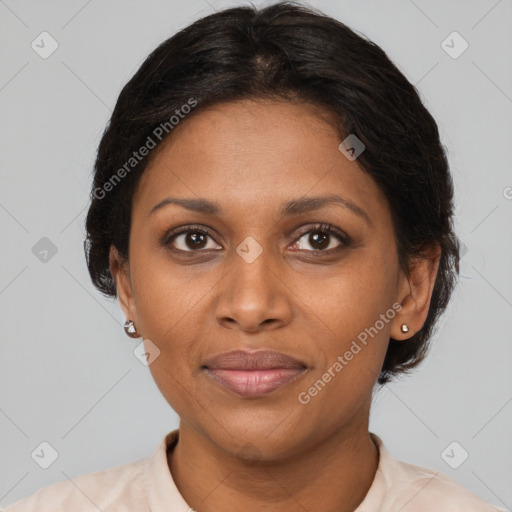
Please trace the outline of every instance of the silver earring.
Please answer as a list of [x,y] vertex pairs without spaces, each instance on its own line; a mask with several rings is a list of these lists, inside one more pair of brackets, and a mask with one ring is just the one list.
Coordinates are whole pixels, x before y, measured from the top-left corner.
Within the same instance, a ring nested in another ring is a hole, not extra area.
[[132,338],[136,338],[140,337],[140,335],[137,331],[135,324],[132,320],[126,320],[124,327],[125,332],[128,336]]
[[409,332],[409,327],[408,329],[407,323],[406,325],[405,323],[401,325],[401,331],[402,333],[406,333]]

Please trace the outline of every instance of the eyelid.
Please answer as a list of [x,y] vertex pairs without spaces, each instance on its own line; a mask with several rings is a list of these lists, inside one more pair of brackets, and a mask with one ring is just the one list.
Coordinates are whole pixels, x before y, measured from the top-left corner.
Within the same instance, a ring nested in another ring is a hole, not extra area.
[[323,223],[319,222],[321,223],[307,224],[304,230],[300,231],[294,241],[296,241],[306,234],[310,232],[322,232],[335,235],[341,239],[341,241],[347,244],[351,242],[349,235],[342,230],[328,223]]

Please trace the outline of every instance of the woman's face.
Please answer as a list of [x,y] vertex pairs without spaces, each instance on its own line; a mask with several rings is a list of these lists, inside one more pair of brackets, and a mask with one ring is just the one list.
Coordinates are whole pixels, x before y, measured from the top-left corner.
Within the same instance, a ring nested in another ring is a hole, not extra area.
[[[176,128],[170,140],[156,151],[136,190],[133,202],[128,265],[116,277],[120,301],[127,317],[134,320],[153,359],[149,368],[163,395],[185,424],[233,455],[249,442],[256,446],[260,458],[280,458],[343,429],[348,433],[366,429],[372,389],[383,363],[390,336],[405,339],[413,334],[401,335],[399,325],[406,320],[411,328],[416,320],[396,311],[411,289],[399,269],[392,220],[385,196],[355,160],[351,161],[337,148],[341,142],[334,128],[316,114],[311,106],[272,102],[239,101],[202,110]],[[264,349],[283,353],[299,362],[300,369],[288,369],[272,360],[280,369],[233,371],[239,361],[214,365],[211,358],[232,350],[259,351]],[[319,233],[318,224],[331,224],[332,233]],[[160,203],[169,199],[187,200],[188,207],[169,202]],[[319,198],[340,198],[327,202]],[[173,239],[172,230],[180,231]]]

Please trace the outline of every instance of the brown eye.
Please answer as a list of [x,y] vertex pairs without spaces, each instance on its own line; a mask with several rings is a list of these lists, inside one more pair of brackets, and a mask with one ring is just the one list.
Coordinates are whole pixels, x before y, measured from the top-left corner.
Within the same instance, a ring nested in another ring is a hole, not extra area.
[[184,234],[184,238],[183,242],[186,247],[192,249],[201,249],[205,247],[207,240],[207,236],[201,233],[195,232],[191,232]]
[[320,249],[320,250],[328,248],[331,237],[331,235],[326,233],[321,232],[317,232],[309,235],[308,242],[316,249]]
[[336,229],[329,225],[320,225],[306,231],[295,241],[292,247],[293,250],[303,250],[313,252],[334,252],[344,247],[349,245],[350,241],[349,237]]
[[172,245],[175,250],[186,252],[191,252],[203,250],[215,249],[219,247],[207,231],[197,228],[193,228],[188,227],[178,232],[173,232],[164,244],[168,245]]

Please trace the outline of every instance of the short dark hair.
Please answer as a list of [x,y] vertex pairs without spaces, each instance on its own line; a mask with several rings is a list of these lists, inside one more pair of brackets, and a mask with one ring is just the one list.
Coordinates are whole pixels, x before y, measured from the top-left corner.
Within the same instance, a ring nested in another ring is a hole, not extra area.
[[134,151],[149,144],[149,137],[155,145],[172,135],[173,117],[190,110],[185,105],[197,107],[179,122],[183,123],[206,106],[244,99],[268,99],[306,102],[332,114],[341,140],[354,133],[364,144],[366,149],[358,156],[358,163],[373,179],[388,199],[395,230],[400,267],[408,274],[411,260],[432,245],[439,244],[441,255],[428,315],[422,328],[406,341],[391,339],[378,382],[382,385],[395,375],[413,368],[425,357],[436,320],[447,305],[458,275],[459,242],[453,231],[453,186],[444,146],[440,142],[437,124],[423,104],[416,89],[397,68],[380,47],[340,22],[316,10],[294,2],[286,1],[260,9],[253,6],[230,8],[199,19],[162,43],[148,57],[122,90],[98,148],[90,206],[86,221],[87,236],[84,245],[89,273],[95,286],[106,296],[116,297],[116,285],[109,268],[109,251],[112,244],[127,261],[128,253],[132,198],[138,182],[147,165],[149,157],[134,159]]

